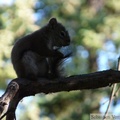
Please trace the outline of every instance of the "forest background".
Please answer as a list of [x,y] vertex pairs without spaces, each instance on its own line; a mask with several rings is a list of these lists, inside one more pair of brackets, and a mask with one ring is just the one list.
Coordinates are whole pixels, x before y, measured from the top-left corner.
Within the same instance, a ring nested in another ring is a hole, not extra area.
[[[120,0],[58,0],[52,1],[54,0],[3,0],[5,1],[0,0],[0,84],[1,94],[5,89],[10,80],[16,77],[15,73],[12,66],[10,57],[11,51],[15,41],[23,36],[32,32],[40,28],[48,22],[51,17],[56,17],[67,29],[71,37],[71,40],[73,55],[69,60],[67,60],[64,66],[67,72],[67,76],[73,75],[90,73],[92,72],[109,69],[116,69],[117,60],[120,54]],[[37,95],[33,97],[26,98],[21,101],[17,110],[17,118],[20,120],[79,120],[89,120],[90,114],[93,113],[104,113],[106,109],[108,99],[110,95],[111,89],[110,87],[93,90],[87,90],[67,92],[62,92],[48,95],[42,94]],[[118,109],[120,106],[120,97],[119,94],[113,102],[110,111],[111,113],[116,115],[120,115],[120,111]]]

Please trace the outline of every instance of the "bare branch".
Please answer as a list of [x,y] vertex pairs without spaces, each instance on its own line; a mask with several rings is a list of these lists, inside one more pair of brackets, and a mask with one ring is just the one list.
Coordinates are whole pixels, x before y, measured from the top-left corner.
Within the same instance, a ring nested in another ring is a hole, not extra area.
[[11,82],[13,83],[9,84],[5,92],[0,98],[0,109],[1,107],[0,112],[0,117],[3,112],[4,111],[7,109],[10,102],[12,100],[19,88],[18,84],[15,82]]
[[[3,96],[1,98],[2,102],[5,103],[9,104],[8,110],[6,114],[7,114],[7,120],[15,120],[15,111],[18,104],[21,99],[27,96],[36,95],[34,94],[42,93],[46,93],[44,94],[59,92],[63,91],[67,91],[89,89],[95,89],[103,87],[106,87],[110,85],[111,84],[115,83],[119,83],[120,81],[120,72],[115,70],[105,70],[107,71],[103,71],[87,74],[71,76],[66,78],[61,78],[54,80],[50,80],[43,78],[39,78],[39,80],[32,81],[25,79],[15,78],[17,79],[12,80]],[[11,91],[10,86],[14,83],[16,83],[18,87],[10,93],[9,91]],[[4,100],[5,96],[9,101],[9,103]],[[12,98],[11,96],[12,93]],[[14,99],[13,97],[14,95]],[[15,92],[16,91],[18,92]]]

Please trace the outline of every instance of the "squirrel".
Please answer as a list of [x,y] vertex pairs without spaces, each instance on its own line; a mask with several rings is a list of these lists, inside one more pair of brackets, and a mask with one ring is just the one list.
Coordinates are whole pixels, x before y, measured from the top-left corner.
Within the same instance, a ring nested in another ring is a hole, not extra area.
[[17,40],[17,41],[14,45],[11,54],[11,59],[13,66],[18,78],[24,78],[34,80],[32,79],[37,79],[40,77],[42,77],[55,78],[60,76],[60,73],[57,68],[61,66],[61,61],[66,58],[70,56],[69,52],[66,56],[57,49],[53,49],[56,47],[60,48],[64,46],[68,46],[70,43],[70,38],[68,32],[65,28],[61,23],[57,22],[56,18],[51,18],[47,24],[48,25],[46,25],[40,29]]
[[71,57],[72,53],[72,52],[69,48],[71,47],[69,46],[68,46],[64,48],[62,46],[62,50],[61,48],[58,48],[57,50],[62,52],[64,55],[64,57],[59,57],[59,56],[55,58],[50,58],[49,61],[49,66],[50,74],[48,74],[50,79],[64,77],[66,76],[64,67],[63,66],[65,61],[70,57]]

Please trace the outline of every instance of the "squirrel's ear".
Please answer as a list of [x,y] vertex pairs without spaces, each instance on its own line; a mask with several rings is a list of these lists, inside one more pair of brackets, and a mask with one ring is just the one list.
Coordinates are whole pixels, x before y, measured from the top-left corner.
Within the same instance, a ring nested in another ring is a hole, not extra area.
[[49,24],[51,28],[54,28],[56,26],[57,22],[56,18],[52,18],[49,20]]

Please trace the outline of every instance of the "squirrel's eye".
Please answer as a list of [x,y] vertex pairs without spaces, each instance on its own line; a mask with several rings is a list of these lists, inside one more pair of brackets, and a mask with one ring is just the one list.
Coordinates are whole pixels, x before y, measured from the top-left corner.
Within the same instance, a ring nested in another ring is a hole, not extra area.
[[61,37],[64,37],[66,35],[64,31],[61,31],[60,34]]

